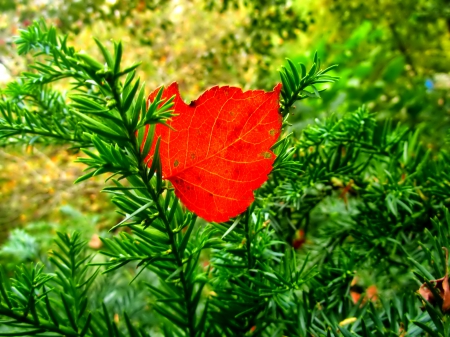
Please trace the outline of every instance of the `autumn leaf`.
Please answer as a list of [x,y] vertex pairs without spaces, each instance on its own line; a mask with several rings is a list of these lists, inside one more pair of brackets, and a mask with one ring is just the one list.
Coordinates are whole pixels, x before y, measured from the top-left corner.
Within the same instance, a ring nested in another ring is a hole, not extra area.
[[[434,286],[435,289],[439,295],[442,301],[442,308],[441,306],[443,312],[450,312],[450,289],[449,278],[448,265],[449,253],[447,247],[442,247],[446,254],[445,257],[445,264],[444,266],[446,271],[444,277],[434,280],[430,280],[429,283]],[[429,302],[433,305],[437,302],[432,290],[429,289],[427,283],[423,283],[419,289],[419,293],[425,300]]]
[[[254,199],[253,191],[261,186],[266,181],[276,155],[269,149],[278,139],[282,122],[279,112],[279,96],[281,84],[277,85],[271,93],[260,90],[243,91],[236,87],[213,87],[202,94],[199,98],[188,105],[181,99],[177,84],[173,83],[165,89],[162,98],[169,98],[175,95],[174,108],[175,116],[168,123],[171,128],[158,124],[155,130],[155,141],[160,137],[160,154],[163,178],[171,182],[178,197],[188,209],[208,221],[223,222],[245,211]],[[154,143],[147,158],[149,166],[153,157]],[[148,97],[150,102],[156,97],[157,90]]]

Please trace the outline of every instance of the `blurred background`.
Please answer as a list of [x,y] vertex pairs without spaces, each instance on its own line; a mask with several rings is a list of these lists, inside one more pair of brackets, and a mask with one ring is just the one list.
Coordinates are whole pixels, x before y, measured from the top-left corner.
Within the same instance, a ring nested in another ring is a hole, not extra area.
[[[365,105],[381,119],[391,118],[416,128],[428,125],[433,127],[423,128],[424,140],[430,148],[438,148],[444,144],[450,121],[450,79],[449,75],[450,53],[450,0],[297,0],[258,0],[252,1],[222,0],[0,0],[0,86],[17,77],[27,69],[27,59],[16,55],[13,41],[19,30],[42,18],[69,36],[72,45],[94,55],[98,55],[92,36],[106,43],[112,39],[123,40],[125,63],[143,62],[139,71],[149,90],[176,80],[186,100],[194,99],[203,91],[213,85],[237,85],[247,89],[254,88],[272,89],[279,80],[277,70],[289,57],[292,61],[310,64],[316,50],[324,65],[340,64],[334,74],[342,78],[325,92],[320,100],[309,100],[296,106],[292,119],[293,129],[297,134],[315,118],[334,113],[339,114]],[[81,230],[93,251],[102,248],[98,235],[104,235],[119,219],[106,196],[99,193],[103,180],[72,184],[84,167],[73,162],[78,156],[66,148],[29,147],[0,148],[0,263],[12,266],[18,263],[44,259],[56,231]]]

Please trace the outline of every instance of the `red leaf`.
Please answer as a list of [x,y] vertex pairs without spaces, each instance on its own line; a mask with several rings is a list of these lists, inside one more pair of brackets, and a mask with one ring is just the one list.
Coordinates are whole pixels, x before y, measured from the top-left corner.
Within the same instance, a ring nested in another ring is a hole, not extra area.
[[[208,221],[223,222],[245,211],[254,199],[253,191],[261,186],[266,181],[276,155],[269,149],[277,140],[280,132],[282,120],[279,111],[279,96],[281,84],[277,85],[272,92],[267,93],[261,90],[245,91],[236,87],[213,87],[202,94],[199,98],[188,105],[184,103],[180,96],[177,83],[174,83],[164,90],[163,98],[169,98],[175,95],[174,106],[175,117],[168,123],[174,130],[162,125],[157,125],[155,132],[155,140],[161,136],[160,151],[163,178],[168,180],[173,184],[176,194],[188,209]],[[150,166],[154,150],[154,145],[147,158]],[[148,97],[150,101],[155,98],[157,90]]]

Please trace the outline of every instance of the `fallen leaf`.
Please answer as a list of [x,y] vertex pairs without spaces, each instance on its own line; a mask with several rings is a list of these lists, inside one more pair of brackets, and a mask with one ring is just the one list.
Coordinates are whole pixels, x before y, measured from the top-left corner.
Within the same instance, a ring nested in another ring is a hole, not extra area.
[[[270,149],[279,137],[282,121],[279,111],[279,96],[281,84],[277,85],[271,93],[260,90],[243,91],[236,87],[214,87],[204,92],[199,98],[188,105],[181,99],[177,84],[173,83],[164,90],[163,98],[169,98],[175,95],[174,108],[175,116],[167,123],[171,128],[158,124],[155,130],[155,140],[161,136],[160,151],[163,178],[169,180],[175,188],[175,193],[187,208],[207,221],[224,222],[246,210],[254,199],[253,191],[261,186],[267,179],[276,156]],[[154,143],[147,158],[150,166],[154,150]],[[148,97],[151,102],[156,96],[157,90]]]
[[90,248],[98,250],[99,249],[102,247],[102,242],[97,234],[94,233],[92,236],[90,241],[89,242],[89,246]]
[[371,285],[366,288],[368,289],[365,289],[357,284],[359,280],[357,276],[355,276],[351,283],[350,291],[350,295],[354,304],[357,304],[360,300],[363,293],[365,295],[361,301],[361,305],[365,303],[369,300],[375,303],[378,299],[378,290],[376,286],[377,285]]
[[[434,287],[438,292],[442,300],[442,311],[446,312],[450,310],[450,287],[448,277],[448,249],[445,247],[441,247],[446,251],[445,266],[445,276],[439,279],[428,281],[432,284],[434,284]],[[432,291],[428,287],[426,283],[423,283],[419,289],[419,293],[425,300],[429,302],[433,305],[437,302]]]
[[294,237],[292,241],[292,245],[294,249],[299,249],[302,247],[306,240],[305,233],[303,229],[300,229],[296,231]]

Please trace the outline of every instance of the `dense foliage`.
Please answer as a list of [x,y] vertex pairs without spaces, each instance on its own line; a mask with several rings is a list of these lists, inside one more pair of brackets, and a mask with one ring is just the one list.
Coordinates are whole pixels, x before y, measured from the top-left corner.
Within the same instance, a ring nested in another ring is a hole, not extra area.
[[[412,18],[405,25],[392,27],[389,17],[374,28],[369,20],[346,20],[340,29],[354,30],[352,37],[335,45],[345,47],[344,52],[332,54],[341,66],[322,67],[317,53],[309,60],[310,67],[298,63],[297,53],[280,68],[278,80],[272,66],[263,67],[255,82],[268,88],[281,81],[280,112],[283,117],[283,133],[272,149],[277,156],[268,181],[255,193],[255,202],[242,214],[226,223],[207,223],[181,205],[170,183],[163,179],[157,146],[150,166],[144,161],[154,141],[154,128],[173,117],[172,101],[162,99],[163,89],[150,105],[145,99],[149,92],[138,77],[140,65],[124,61],[129,49],[126,43],[95,41],[97,50],[91,54],[72,46],[69,37],[60,35],[56,29],[41,22],[30,25],[15,41],[19,57],[31,60],[27,71],[1,89],[0,114],[0,143],[2,147],[70,148],[87,170],[75,180],[79,187],[98,176],[105,177],[103,189],[120,215],[110,232],[88,243],[83,232],[92,222],[67,208],[74,232],[64,233],[64,226],[57,226],[53,248],[44,256],[37,247],[36,239],[23,230],[15,230],[1,253],[29,263],[16,267],[4,260],[0,283],[0,336],[149,336],[448,336],[450,328],[447,314],[449,293],[447,252],[450,247],[450,158],[444,138],[448,128],[445,115],[447,91],[434,85],[426,90],[415,83],[424,83],[432,69],[446,70],[437,58],[432,65],[419,59],[403,42],[410,27],[441,14],[420,1],[398,10],[383,3],[380,9]],[[289,4],[282,1],[272,8],[250,4],[249,17],[259,22],[253,47],[238,39],[239,47],[257,52],[262,61],[265,51],[277,52],[272,31],[288,39],[283,27],[300,25],[297,11],[273,27],[258,16],[280,15]],[[364,2],[353,1],[349,7],[332,3],[331,9],[339,16],[369,11]],[[348,49],[369,49],[380,44],[369,59],[351,62]],[[238,2],[207,2],[207,10],[225,12],[239,8]],[[134,3],[125,15],[168,5]],[[385,29],[390,29],[396,45],[382,44]],[[427,26],[426,37],[439,33],[444,26]],[[331,105],[337,112],[328,116],[318,113]],[[320,55],[330,53],[316,39]],[[61,24],[62,30],[73,31],[72,22]],[[105,215],[112,220],[118,218],[106,207]],[[36,224],[27,231],[40,231],[44,225]],[[317,117],[306,127],[305,116]],[[436,48],[445,48],[441,40],[435,38]],[[303,101],[317,109],[314,115]],[[342,75],[339,83],[333,74]],[[100,255],[92,252],[101,247]]]

